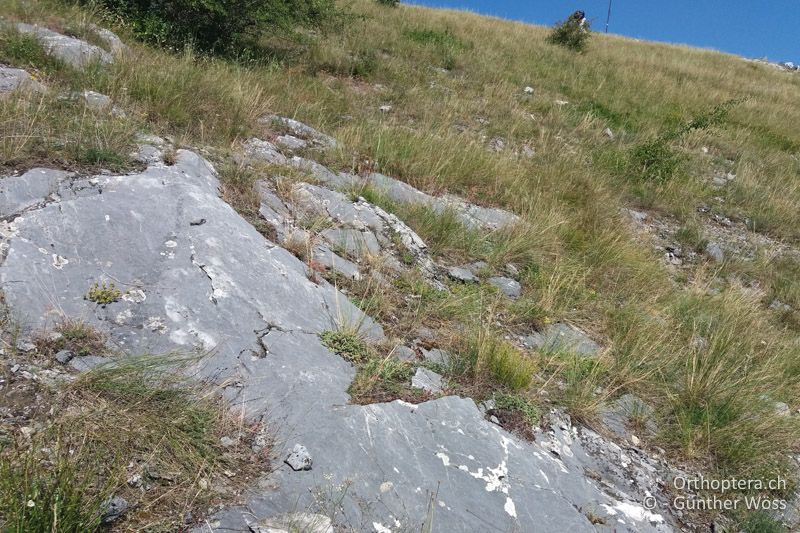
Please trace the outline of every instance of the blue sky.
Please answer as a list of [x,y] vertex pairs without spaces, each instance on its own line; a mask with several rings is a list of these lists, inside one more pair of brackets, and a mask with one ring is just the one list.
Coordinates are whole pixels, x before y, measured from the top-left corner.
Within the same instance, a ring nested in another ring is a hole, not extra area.
[[[613,0],[610,32],[643,39],[685,44],[719,50],[753,58],[767,57],[771,60],[800,62],[800,0]],[[583,9],[597,31],[604,31],[609,0],[552,0],[548,1],[478,0],[406,0],[407,2],[435,7],[463,8],[489,15],[547,25],[564,18],[576,9]]]

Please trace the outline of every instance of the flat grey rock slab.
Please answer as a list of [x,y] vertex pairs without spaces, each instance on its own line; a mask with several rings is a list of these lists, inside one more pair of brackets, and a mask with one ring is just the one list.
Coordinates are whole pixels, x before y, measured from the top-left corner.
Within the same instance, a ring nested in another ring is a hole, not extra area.
[[292,135],[282,135],[275,138],[275,143],[283,148],[287,149],[291,151],[297,150],[301,150],[308,147],[309,142],[303,139],[296,137]]
[[496,287],[510,299],[518,299],[521,295],[522,289],[520,283],[513,279],[505,277],[490,277],[487,282]]
[[[597,468],[569,427],[555,429],[538,443],[522,442],[487,420],[471,399],[450,396],[416,405],[400,401],[364,406],[343,405],[328,407],[326,416],[315,417],[296,429],[289,442],[302,441],[314,458],[313,472],[296,472],[283,467],[269,477],[269,483],[278,489],[263,489],[242,507],[227,509],[208,519],[212,531],[247,531],[247,525],[283,515],[287,509],[314,514],[324,512],[325,498],[321,503],[317,495],[324,494],[341,504],[335,521],[343,530],[370,531],[423,531],[432,497],[435,510],[432,531],[439,533],[487,531],[664,532],[672,530],[658,512],[648,512],[636,500],[612,497],[602,492],[596,482],[585,476],[584,468]],[[605,519],[607,526],[591,524],[587,512]],[[195,531],[209,531],[207,525]]]
[[48,201],[49,197],[58,191],[59,182],[71,174],[63,171],[41,168],[34,168],[19,176],[0,177],[0,219],[4,219],[21,213],[25,210]]
[[104,28],[93,25],[92,30],[96,36],[103,44],[105,49],[109,51],[115,57],[120,56],[127,52],[128,48],[116,33],[106,28]]
[[335,253],[328,247],[324,245],[316,245],[313,250],[313,258],[315,262],[336,273],[348,279],[357,280],[363,279],[359,267],[355,263],[343,258]]
[[436,197],[423,192],[404,182],[379,173],[373,173],[363,177],[345,173],[336,174],[319,164],[307,159],[296,157],[289,162],[294,166],[310,173],[325,186],[341,190],[356,190],[368,186],[373,188],[393,202],[403,204],[425,205],[438,214],[454,213],[464,225],[472,229],[499,230],[518,224],[522,220],[514,213],[498,208],[488,208],[471,204],[455,196]]
[[314,180],[329,187],[341,190],[349,189],[356,184],[357,180],[348,174],[339,174],[335,173],[323,165],[313,160],[297,156],[295,156],[288,160],[289,165],[305,173]]
[[[281,160],[275,154],[277,150],[273,144],[258,139],[252,139],[245,144],[245,151],[250,158],[254,156],[249,152],[269,154],[261,157],[280,161],[268,161],[280,164],[289,164],[308,173],[316,180],[327,187],[342,190],[357,190],[366,186],[372,187],[395,203],[425,205],[440,214],[453,211],[466,227],[490,230],[499,230],[515,225],[521,221],[520,217],[504,209],[483,207],[469,203],[456,196],[435,197],[421,191],[409,184],[379,173],[372,173],[364,177],[343,173],[336,174],[329,169],[312,160],[296,156],[285,161]],[[279,137],[276,142],[291,150],[300,148],[299,140],[307,140],[322,146],[336,146],[335,140],[308,126],[292,119],[270,115],[259,120],[263,123],[288,129],[292,135]]]
[[264,162],[270,164],[283,165],[287,164],[287,159],[278,149],[275,145],[268,141],[256,138],[252,138],[243,143],[244,159],[247,162]]
[[25,70],[0,65],[0,94],[5,93],[9,93],[18,90],[22,91],[43,92],[46,90],[45,86],[37,81]]
[[100,110],[109,108],[112,103],[111,98],[98,92],[88,90],[78,94],[85,103],[86,107],[93,109]]
[[436,197],[427,194],[415,188],[409,184],[379,173],[372,173],[365,178],[366,182],[393,202],[404,204],[417,204],[433,206],[436,202]]
[[529,347],[551,352],[560,351],[574,353],[585,356],[593,356],[600,352],[601,346],[593,340],[584,332],[575,326],[564,323],[557,323],[549,326],[541,333],[535,333],[522,339],[524,344]]
[[416,371],[411,381],[412,387],[434,394],[438,394],[442,392],[442,376],[428,369],[419,367]]
[[359,258],[367,254],[375,255],[379,254],[381,250],[381,246],[375,234],[368,230],[361,231],[361,230],[346,228],[330,228],[319,234],[334,250],[338,249],[342,250],[348,255],[355,258]]
[[69,366],[80,372],[85,372],[93,369],[99,366],[107,364],[112,361],[104,356],[88,355],[86,356],[82,356],[71,358],[68,362]]
[[266,221],[275,233],[274,237],[278,243],[282,243],[286,238],[287,234],[291,232],[292,226],[291,222],[292,216],[291,210],[277,194],[271,183],[266,180],[259,180],[254,186],[260,200],[259,213],[260,217]]
[[450,359],[450,355],[447,351],[437,348],[433,348],[429,350],[424,349],[421,349],[424,359],[429,362],[444,365],[448,364]]
[[437,200],[436,209],[441,210],[449,209],[455,211],[463,223],[470,228],[478,228],[490,230],[498,230],[512,226],[520,222],[521,219],[513,213],[499,208],[489,208],[471,204],[456,196],[449,195]]
[[465,283],[478,283],[480,280],[469,270],[465,268],[461,267],[450,267],[448,270],[448,276],[453,280]]
[[62,61],[73,68],[82,69],[93,63],[109,64],[113,63],[113,55],[99,47],[76,38],[67,36],[39,26],[22,23],[17,23],[16,28],[19,33],[34,35],[48,54]]
[[301,122],[294,119],[273,115],[258,119],[261,123],[282,128],[290,132],[293,136],[310,141],[320,146],[327,147],[335,147],[337,143],[335,139]]
[[[30,211],[14,220],[15,232],[8,240],[5,260],[0,267],[0,278],[9,304],[25,317],[32,330],[45,325],[62,313],[70,317],[90,317],[90,322],[109,333],[114,345],[130,353],[154,353],[198,350],[215,352],[206,362],[208,372],[220,375],[237,370],[240,358],[264,351],[255,332],[271,328],[316,333],[335,328],[341,320],[361,324],[366,337],[382,339],[382,330],[329,284],[310,282],[305,265],[288,252],[265,239],[220,198],[219,184],[212,166],[192,152],[179,150],[174,166],[155,165],[136,175],[93,177],[79,190],[75,184],[58,189],[61,200]],[[101,308],[83,298],[93,281],[114,280],[128,291],[121,300]],[[249,335],[231,333],[248,331]],[[6,203],[9,194],[1,195]]]
[[517,224],[520,220],[518,216],[510,212],[496,208],[487,208],[471,204],[455,196],[436,197],[427,194],[402,181],[377,173],[372,173],[365,178],[365,182],[386,196],[392,201],[396,203],[425,205],[440,214],[451,212],[455,213],[462,223],[469,228],[477,229],[498,230]]
[[369,205],[364,205],[352,201],[342,193],[322,187],[306,183],[300,183],[294,188],[292,198],[296,218],[326,216],[338,225],[353,229],[362,230],[368,229],[378,234],[384,234],[387,228],[384,222]]

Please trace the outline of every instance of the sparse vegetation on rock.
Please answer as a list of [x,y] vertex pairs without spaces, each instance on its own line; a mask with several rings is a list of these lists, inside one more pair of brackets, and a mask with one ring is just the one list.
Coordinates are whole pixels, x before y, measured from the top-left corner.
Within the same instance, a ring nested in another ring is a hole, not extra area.
[[[619,523],[608,509],[635,509],[629,530],[705,527],[710,521],[729,531],[799,525],[790,516],[670,514],[669,497],[656,480],[674,477],[678,465],[711,476],[796,477],[792,451],[798,444],[800,288],[797,85],[790,73],[718,53],[592,34],[590,55],[547,45],[549,29],[406,5],[390,10],[372,0],[355,0],[348,23],[320,32],[293,18],[301,43],[246,17],[223,39],[193,36],[235,3],[194,5],[176,22],[180,1],[154,13],[133,10],[121,17],[54,0],[11,0],[0,7],[0,61],[3,65],[0,101],[0,274],[8,308],[1,313],[0,384],[13,392],[0,398],[0,440],[26,446],[3,448],[7,479],[26,479],[69,502],[59,520],[91,529],[103,516],[134,528],[142,511],[169,530],[190,506],[169,505],[171,489],[204,490],[251,475],[239,463],[226,474],[228,456],[268,450],[285,459],[299,443],[313,459],[313,477],[285,465],[277,475],[248,480],[244,503],[271,516],[252,516],[226,504],[207,523],[243,531],[308,515],[343,529],[408,521],[387,511],[389,498],[424,527],[525,530],[532,515],[543,530]],[[112,460],[81,499],[61,486],[85,488],[71,462],[63,467],[29,435],[52,435],[32,422],[61,402],[38,387],[46,383],[76,403],[47,415],[89,435],[84,419],[103,436],[116,417],[141,430],[145,448],[158,432],[199,447],[188,461],[203,479],[214,465],[223,475],[182,485],[190,469],[135,466],[134,491],[118,484],[129,450],[144,456],[128,427],[100,443]],[[168,360],[173,351],[199,358],[176,383],[148,379],[90,380],[157,346]],[[8,492],[0,518],[51,530],[50,500],[21,510],[19,494]],[[648,415],[609,422],[608,407],[634,396]],[[206,403],[197,392],[195,380],[220,387],[229,404]],[[67,56],[44,44],[60,41],[92,53]],[[128,51],[100,38],[116,23]],[[660,507],[650,516],[640,503],[653,490]],[[107,284],[86,285],[105,278],[133,288],[127,295]],[[111,104],[87,109],[87,90]],[[317,479],[336,486],[320,504]],[[61,313],[84,319],[60,324]]]
[[88,300],[101,305],[107,305],[118,301],[122,296],[122,292],[117,288],[113,282],[104,282],[101,283],[95,282],[89,289],[85,297]]

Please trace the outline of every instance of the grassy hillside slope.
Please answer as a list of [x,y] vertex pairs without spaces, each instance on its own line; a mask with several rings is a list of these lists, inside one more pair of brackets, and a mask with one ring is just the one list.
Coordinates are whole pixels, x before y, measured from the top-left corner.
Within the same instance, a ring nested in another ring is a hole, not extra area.
[[[520,302],[499,309],[462,295],[436,312],[420,310],[403,320],[430,323],[457,348],[462,342],[451,318],[483,324],[500,313],[504,324],[532,328],[554,321],[569,321],[592,333],[607,348],[596,362],[555,354],[533,354],[540,373],[524,394],[540,405],[566,405],[571,413],[591,423],[604,400],[632,391],[657,409],[660,432],[653,442],[681,461],[690,461],[707,471],[736,476],[770,476],[786,468],[785,455],[797,447],[800,376],[800,188],[800,75],[715,52],[595,34],[585,54],[577,54],[546,43],[547,29],[464,13],[403,6],[392,9],[367,0],[354,0],[346,27],[314,37],[306,47],[275,39],[264,42],[271,54],[265,63],[244,65],[132,44],[133,52],[112,67],[79,73],[48,60],[31,42],[9,31],[0,34],[0,62],[33,70],[49,85],[65,90],[94,90],[111,96],[127,113],[124,117],[84,113],[52,95],[40,99],[0,98],[0,167],[5,171],[50,163],[79,169],[124,168],[137,130],[173,136],[179,145],[207,147],[222,169],[228,200],[250,217],[258,210],[248,186],[254,176],[226,162],[236,143],[260,131],[256,119],[267,112],[295,117],[339,139],[339,149],[321,155],[332,169],[384,172],[430,192],[455,192],[477,203],[507,207],[526,218],[525,228],[498,236],[473,235],[420,211],[409,221],[443,260],[482,258],[493,265],[517,264],[526,290]],[[733,100],[738,101],[719,124],[695,130],[667,144],[680,162],[670,180],[644,179],[630,156],[637,148]],[[45,22],[80,35],[103,15],[57,4],[11,0],[0,11],[8,19]],[[642,210],[675,228],[674,237],[687,249],[698,250],[700,259],[671,269],[630,221],[625,209]],[[756,242],[747,254],[728,251],[724,262],[713,262],[702,253],[709,238],[731,226],[746,240]],[[391,315],[395,302],[364,291],[378,317]],[[711,178],[731,172],[737,176],[721,188]],[[786,402],[795,416],[777,413],[775,403]],[[396,325],[398,336],[411,326]]]

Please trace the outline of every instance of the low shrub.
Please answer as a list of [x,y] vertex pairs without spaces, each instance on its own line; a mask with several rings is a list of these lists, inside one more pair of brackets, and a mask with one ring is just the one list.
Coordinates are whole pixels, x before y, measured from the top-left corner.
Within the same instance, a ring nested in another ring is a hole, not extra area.
[[[289,33],[296,27],[318,27],[335,14],[334,0],[106,0],[99,0],[100,4],[116,15],[120,16],[132,29],[136,35],[144,40],[158,45],[179,49],[189,46],[204,52],[234,54],[251,45],[268,29]],[[95,3],[91,0],[81,0],[82,3]]]
[[581,25],[581,21],[573,16],[555,25],[547,39],[548,43],[561,46],[577,52],[582,52],[586,47],[591,34],[590,31],[590,25],[587,20]]

